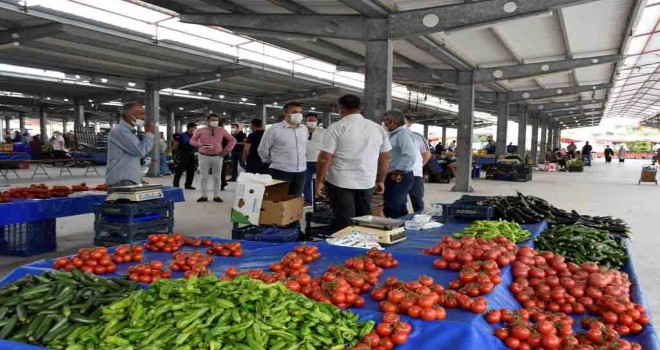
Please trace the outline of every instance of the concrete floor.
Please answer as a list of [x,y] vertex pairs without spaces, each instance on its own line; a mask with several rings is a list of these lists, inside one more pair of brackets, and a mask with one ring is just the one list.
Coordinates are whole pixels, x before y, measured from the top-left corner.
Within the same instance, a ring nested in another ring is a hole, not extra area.
[[[652,184],[637,185],[642,164],[649,162],[640,160],[629,160],[623,165],[615,163],[606,165],[602,159],[595,161],[593,167],[585,169],[584,173],[551,173],[535,172],[533,181],[524,183],[478,180],[474,181],[475,195],[505,195],[514,194],[516,190],[541,197],[564,209],[574,209],[583,214],[596,215],[610,215],[623,218],[631,227],[634,235],[631,245],[631,250],[647,302],[651,309],[656,323],[660,321],[660,293],[654,293],[660,286],[660,278],[655,272],[654,257],[660,247],[660,237],[655,236],[658,225],[655,216],[660,214],[658,199],[660,188]],[[230,185],[221,195],[225,203],[196,203],[199,192],[185,190],[186,203],[176,203],[175,230],[186,234],[197,235],[208,235],[226,238],[231,236],[231,225],[229,221],[229,212],[233,202],[234,184]],[[39,259],[70,254],[79,248],[91,245],[93,240],[93,214],[58,219],[58,252],[29,258],[0,257],[0,275],[4,275],[17,266]],[[452,184],[429,184],[426,188],[426,203],[451,202],[463,194],[451,192]],[[69,185],[85,181],[89,184],[95,185],[103,182],[103,177],[86,177],[80,176],[55,178],[59,169],[48,169],[55,179],[43,182],[50,185],[61,184]],[[32,183],[29,179],[31,173],[20,171],[21,180],[12,180],[10,186],[23,186]],[[171,185],[172,176],[147,179],[152,183]],[[74,174],[85,173],[80,169],[74,169]],[[194,186],[199,186],[197,177]],[[0,186],[8,184],[0,182]]]

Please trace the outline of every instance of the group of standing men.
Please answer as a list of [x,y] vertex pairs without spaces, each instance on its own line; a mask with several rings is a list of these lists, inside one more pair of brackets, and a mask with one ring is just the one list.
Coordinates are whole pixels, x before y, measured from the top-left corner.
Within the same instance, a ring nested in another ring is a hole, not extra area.
[[[233,160],[243,160],[247,173],[269,173],[273,178],[289,182],[289,194],[300,196],[304,192],[306,201],[311,202],[315,195],[329,198],[335,219],[335,226],[339,229],[350,225],[352,217],[371,214],[372,197],[375,193],[384,194],[384,214],[388,217],[399,217],[407,214],[407,199],[409,195],[415,212],[423,210],[424,182],[422,168],[431,156],[428,144],[422,136],[409,130],[411,122],[401,111],[393,109],[386,112],[380,125],[361,116],[361,100],[355,95],[344,95],[338,101],[341,120],[325,129],[319,127],[317,115],[310,113],[303,115],[302,105],[293,101],[283,106],[283,120],[264,131],[261,120],[253,119],[251,125],[252,132],[245,138],[243,149],[233,154]],[[198,129],[196,123],[189,123],[185,132],[176,140],[178,161],[173,184],[178,187],[182,174],[186,172],[185,189],[191,189],[195,171],[195,150],[198,154],[201,180],[201,196],[199,202],[208,201],[208,180],[213,178],[213,200],[219,203],[220,177],[223,158],[231,154],[237,143],[237,139],[224,129],[218,116],[213,113],[207,117],[207,125]],[[124,105],[124,119],[109,134],[107,182],[109,186],[141,183],[140,161],[152,148],[154,143],[153,126],[145,125],[143,138],[137,138],[135,127],[144,125],[144,108],[135,102]],[[312,194],[312,178],[316,173],[316,191]]]

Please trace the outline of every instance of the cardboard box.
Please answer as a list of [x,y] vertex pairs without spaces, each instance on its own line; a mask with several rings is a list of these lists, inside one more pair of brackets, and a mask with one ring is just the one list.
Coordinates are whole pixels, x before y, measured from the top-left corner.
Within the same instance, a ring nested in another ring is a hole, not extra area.
[[253,183],[238,183],[234,203],[231,214],[231,220],[236,223],[242,224],[259,225],[278,225],[283,226],[300,220],[302,217],[304,202],[302,197],[294,197],[288,195],[288,183],[284,181],[273,180],[272,184],[268,185]]

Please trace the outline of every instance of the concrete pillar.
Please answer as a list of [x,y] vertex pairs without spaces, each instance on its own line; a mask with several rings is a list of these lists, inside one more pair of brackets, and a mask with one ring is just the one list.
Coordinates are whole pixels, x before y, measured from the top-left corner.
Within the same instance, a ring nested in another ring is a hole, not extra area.
[[532,165],[536,166],[538,163],[538,140],[539,118],[539,114],[535,113],[532,117],[532,128],[531,143],[531,147],[530,156],[532,161]]
[[324,111],[323,114],[323,127],[327,129],[331,124],[331,120],[332,120],[330,111]]
[[522,110],[520,112],[519,122],[518,139],[518,154],[523,161],[524,162],[526,154],[526,144],[527,120],[529,115],[528,107],[526,106],[522,106]]
[[176,118],[175,120],[176,128],[176,132],[179,133],[183,132],[182,119],[180,118]]
[[173,133],[174,135],[176,125],[175,124],[175,113],[173,109],[168,109],[167,112],[167,124],[166,139],[171,142],[173,138]]
[[19,128],[22,134],[23,133],[25,132],[25,113],[23,112],[19,112]]
[[546,161],[547,139],[547,128],[548,124],[547,120],[543,119],[542,120],[540,115],[539,114],[538,118],[541,125],[541,129],[540,152],[540,163],[545,163]]
[[77,126],[81,126],[86,125],[87,119],[86,121],[84,110],[84,105],[82,101],[83,100],[77,100],[75,101],[74,112],[74,125]]
[[444,126],[442,128],[441,142],[443,146],[444,149],[447,149],[448,145],[447,144],[447,128],[448,127]]
[[548,123],[548,130],[547,145],[547,149],[550,149],[552,152],[554,149],[554,126],[549,120]]
[[151,158],[151,163],[148,171],[147,176],[154,177],[160,176],[160,167],[159,163],[160,159],[160,149],[158,140],[159,110],[159,90],[157,84],[153,82],[147,82],[145,85],[145,124],[152,124],[155,128],[156,141],[152,150],[149,154]]
[[428,140],[429,130],[429,126],[426,124],[424,124],[423,127],[423,135],[425,140]]
[[508,122],[509,106],[506,94],[498,94],[498,111],[497,120],[496,143],[496,157],[506,153],[507,141]]
[[256,99],[255,112],[255,117],[256,119],[260,119],[262,120],[263,126],[265,129],[267,122],[267,110],[263,98],[258,98]]
[[561,148],[561,128],[557,126],[554,132],[555,140],[554,142],[555,148]]
[[67,132],[67,128],[68,120],[67,118],[63,118],[62,121],[63,129],[63,133],[66,134]]
[[[5,133],[10,130],[10,122],[11,118],[9,116],[5,116],[4,119],[4,128],[3,139],[4,137],[4,133]],[[4,142],[4,139],[1,141]]]
[[85,127],[89,127],[90,125],[89,117],[87,116],[85,116],[84,119],[84,125]]
[[363,116],[380,124],[385,111],[391,108],[392,66],[393,68],[393,48],[391,40],[376,40],[367,42],[365,64],[365,85],[364,94],[365,98]]
[[459,72],[459,83],[458,87],[459,97],[459,102],[457,140],[457,148],[456,153],[458,166],[455,185],[452,191],[461,192],[472,192],[471,179],[472,155],[473,126],[474,108],[474,84],[472,81],[472,74],[469,72]]
[[48,119],[47,116],[47,110],[45,105],[41,105],[40,107],[39,105],[40,121],[40,132],[42,141],[45,143],[48,141],[47,128]]

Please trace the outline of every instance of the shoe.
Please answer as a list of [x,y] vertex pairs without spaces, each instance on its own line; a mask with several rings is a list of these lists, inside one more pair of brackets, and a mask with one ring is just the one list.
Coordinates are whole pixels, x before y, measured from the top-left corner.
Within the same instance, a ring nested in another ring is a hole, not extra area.
[[190,190],[196,190],[196,188],[191,186],[186,186],[185,189]]
[[199,202],[207,202],[208,200],[208,198],[206,197],[201,197],[196,201]]
[[312,201],[304,201],[304,207],[309,207],[313,205]]
[[214,200],[212,201],[220,203],[224,202],[220,197],[216,197],[212,199]]

